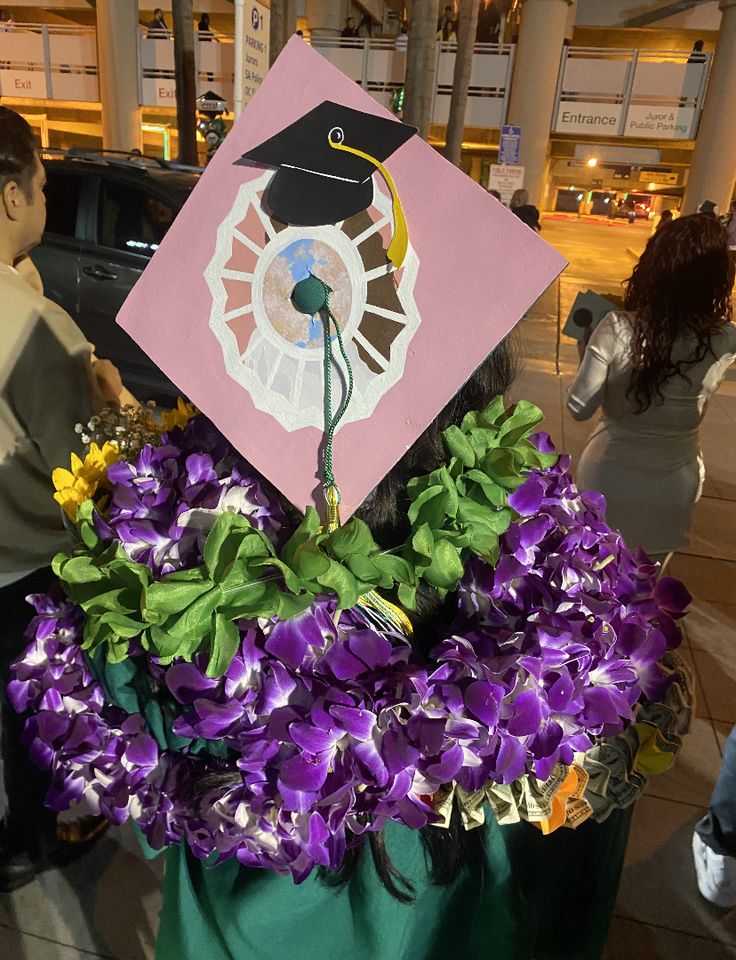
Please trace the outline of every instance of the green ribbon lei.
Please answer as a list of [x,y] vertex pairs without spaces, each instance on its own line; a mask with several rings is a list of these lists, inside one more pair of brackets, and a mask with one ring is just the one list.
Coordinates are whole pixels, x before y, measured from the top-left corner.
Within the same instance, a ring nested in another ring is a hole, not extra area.
[[130,559],[119,542],[101,540],[94,523],[95,502],[88,500],[80,506],[77,518],[78,545],[71,554],[57,554],[52,566],[70,599],[80,605],[85,612],[84,647],[90,651],[103,650],[111,663],[127,659],[130,639],[139,638],[143,648],[166,664],[179,657],[189,661],[200,651],[209,652],[208,676],[221,676],[241,643],[237,620],[261,617],[287,619],[307,609],[318,595],[335,594],[338,610],[350,608],[372,590],[390,591],[406,611],[415,609],[417,588],[423,583],[443,596],[455,589],[473,555],[495,566],[499,552],[499,540],[516,517],[507,497],[525,481],[529,470],[552,465],[558,457],[540,452],[529,438],[543,417],[538,408],[522,400],[507,411],[499,396],[485,410],[468,413],[459,426],[452,425],[443,434],[448,460],[429,474],[412,478],[407,485],[409,535],[405,543],[388,552],[377,543],[365,522],[356,517],[332,530],[322,524],[316,510],[309,508],[299,526],[280,551],[242,515],[227,512],[219,515],[206,539],[200,567],[172,572],[155,581],[149,567]]

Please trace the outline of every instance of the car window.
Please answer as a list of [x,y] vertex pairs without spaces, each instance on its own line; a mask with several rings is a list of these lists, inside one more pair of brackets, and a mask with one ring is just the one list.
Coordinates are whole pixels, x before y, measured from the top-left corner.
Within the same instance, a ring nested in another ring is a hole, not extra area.
[[124,182],[103,178],[101,183],[98,232],[101,246],[150,257],[158,247],[177,213],[172,206],[153,194]]
[[81,175],[55,168],[50,163],[46,168],[47,181],[45,189],[47,213],[46,224],[46,232],[73,238],[76,233],[77,218],[83,179]]

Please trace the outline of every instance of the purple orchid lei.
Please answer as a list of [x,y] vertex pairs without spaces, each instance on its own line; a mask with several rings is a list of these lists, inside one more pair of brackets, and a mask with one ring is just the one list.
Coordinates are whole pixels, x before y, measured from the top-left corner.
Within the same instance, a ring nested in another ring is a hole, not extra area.
[[278,543],[287,521],[279,500],[249,465],[237,454],[214,426],[202,416],[196,416],[184,426],[163,434],[159,445],[147,444],[132,462],[120,461],[108,467],[108,479],[112,487],[111,500],[106,512],[106,523],[96,514],[101,535],[119,540],[130,559],[147,564],[156,577],[201,563],[204,541],[218,514],[228,510],[246,516],[253,526],[265,533],[274,543]]
[[[406,638],[359,607],[337,612],[334,597],[322,596],[306,612],[286,621],[239,621],[240,648],[222,678],[206,677],[206,655],[164,667],[132,644],[129,658],[159,702],[168,703],[174,747],[153,730],[145,708],[128,711],[111,700],[82,647],[83,612],[58,592],[32,598],[37,614],[29,628],[33,641],[15,667],[8,693],[17,711],[31,711],[25,733],[33,758],[53,774],[48,804],[58,810],[81,798],[116,825],[132,817],[155,849],[185,841],[197,857],[229,858],[304,880],[316,866],[339,867],[351,836],[382,828],[388,819],[418,829],[437,820],[431,797],[452,781],[471,791],[490,781],[507,785],[527,773],[544,781],[557,763],[569,764],[599,738],[616,735],[631,721],[639,700],[660,698],[668,682],[656,662],[681,641],[677,623],[690,598],[677,580],[661,578],[643,555],[634,556],[605,522],[603,498],[577,492],[569,475],[569,457],[560,457],[554,467],[535,470],[508,500],[518,517],[503,537],[498,565],[471,560],[457,591],[457,613],[452,627],[424,662]],[[278,500],[201,417],[128,462],[108,468],[112,491],[105,527],[133,559],[145,561],[156,575],[199,563],[204,537],[217,511],[235,509],[276,540],[288,524]],[[537,435],[539,449],[551,450],[548,437]]]

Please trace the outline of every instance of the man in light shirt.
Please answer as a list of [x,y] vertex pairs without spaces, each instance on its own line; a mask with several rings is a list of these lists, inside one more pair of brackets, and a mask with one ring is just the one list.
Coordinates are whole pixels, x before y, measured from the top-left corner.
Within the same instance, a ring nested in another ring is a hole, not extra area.
[[69,548],[70,540],[52,493],[51,472],[56,466],[69,466],[70,451],[82,452],[75,424],[84,423],[106,402],[118,398],[123,388],[116,370],[108,361],[95,361],[90,345],[68,314],[44,296],[38,274],[27,254],[41,240],[46,220],[45,176],[30,126],[18,113],[0,105],[0,399],[0,658],[0,685],[3,770],[8,803],[0,830],[0,893],[19,888],[48,865],[68,862],[89,845],[100,825],[86,817],[73,844],[57,833],[56,815],[43,804],[50,777],[35,767],[21,742],[23,721],[10,707],[5,696],[9,665],[29,642],[23,636],[33,611],[24,598],[47,590],[53,579],[49,564],[56,553]]

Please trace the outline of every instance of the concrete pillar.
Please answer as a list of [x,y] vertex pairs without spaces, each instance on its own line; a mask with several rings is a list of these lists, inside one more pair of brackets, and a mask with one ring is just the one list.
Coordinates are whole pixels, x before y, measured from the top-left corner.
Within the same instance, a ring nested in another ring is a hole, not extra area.
[[524,184],[529,193],[531,203],[540,204],[544,193],[545,174],[549,145],[550,131],[562,49],[568,23],[568,13],[573,0],[525,0],[522,10],[509,110],[509,123],[522,126],[520,162],[525,168]]
[[721,0],[722,17],[715,56],[704,105],[683,202],[682,213],[694,213],[702,201],[711,200],[717,203],[722,214],[728,211],[736,179],[736,75],[736,0]]
[[307,0],[307,17],[309,29],[326,29],[331,31],[334,35],[338,35],[345,25],[348,5],[344,0]]
[[139,99],[137,33],[138,27],[138,0],[97,0],[96,8],[99,84],[102,114],[103,147],[107,149],[128,150],[142,147],[141,121]]

